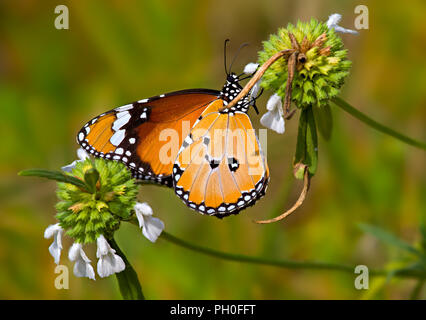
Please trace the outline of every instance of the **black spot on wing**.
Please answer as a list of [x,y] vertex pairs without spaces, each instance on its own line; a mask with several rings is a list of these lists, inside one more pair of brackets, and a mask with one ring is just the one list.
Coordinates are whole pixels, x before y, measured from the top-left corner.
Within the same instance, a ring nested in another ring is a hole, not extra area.
[[232,157],[230,158],[228,158],[228,165],[229,169],[231,172],[235,172],[239,167],[239,163],[238,160]]

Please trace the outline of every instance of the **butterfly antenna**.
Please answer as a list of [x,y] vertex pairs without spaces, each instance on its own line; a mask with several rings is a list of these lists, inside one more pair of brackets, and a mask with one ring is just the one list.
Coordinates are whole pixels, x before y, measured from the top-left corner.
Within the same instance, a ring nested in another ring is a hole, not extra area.
[[264,91],[263,87],[258,95],[255,97],[251,97],[251,100],[250,100],[242,105],[242,107],[250,106],[250,104],[258,115],[259,113],[258,109],[256,105],[256,100],[261,96]]
[[232,67],[241,50],[243,48],[249,45],[249,43],[242,43],[244,44],[240,45],[239,50],[238,48],[237,52],[234,57],[231,63],[230,68],[230,72],[232,72],[231,69],[232,71]]
[[226,56],[227,48],[227,44],[229,41],[229,39],[226,39],[224,43],[224,66],[227,77],[229,74],[227,70],[227,63],[226,65],[227,61]]

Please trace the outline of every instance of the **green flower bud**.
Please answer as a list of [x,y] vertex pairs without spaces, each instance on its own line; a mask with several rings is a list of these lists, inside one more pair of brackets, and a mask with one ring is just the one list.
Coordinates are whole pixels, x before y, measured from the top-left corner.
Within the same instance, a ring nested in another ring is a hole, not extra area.
[[67,174],[75,177],[85,182],[87,188],[82,188],[72,184],[60,182],[58,185],[57,196],[59,200],[56,206],[58,212],[56,216],[61,227],[66,230],[66,234],[75,239],[76,242],[83,243],[87,243],[94,242],[101,234],[108,238],[119,228],[121,220],[129,218],[136,203],[136,197],[138,192],[136,184],[130,173],[123,163],[101,159],[92,160],[88,159],[84,161],[78,162],[72,172]]
[[[288,49],[297,49],[299,53],[292,85],[292,101],[300,108],[305,108],[310,105],[322,106],[339,93],[339,89],[343,85],[344,79],[349,73],[351,62],[346,57],[348,52],[343,46],[341,38],[335,33],[334,29],[328,29],[327,25],[314,19],[307,23],[303,23],[299,21],[296,25],[288,24],[287,28],[281,28],[276,35],[271,35],[269,40],[263,43],[263,50],[259,52],[258,64],[262,65],[277,52]],[[279,59],[263,74],[261,85],[264,88],[275,92],[283,98],[285,97],[286,82],[288,77],[288,64],[286,59]],[[294,35],[299,48],[294,48],[289,33]]]

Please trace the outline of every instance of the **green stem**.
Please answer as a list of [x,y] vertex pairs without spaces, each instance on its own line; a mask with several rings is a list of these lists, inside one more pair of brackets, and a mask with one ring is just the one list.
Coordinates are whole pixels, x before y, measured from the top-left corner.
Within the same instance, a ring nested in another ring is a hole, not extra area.
[[412,146],[426,150],[426,143],[413,139],[402,134],[392,129],[377,122],[358,110],[342,99],[338,97],[331,99],[336,105],[344,110],[359,120],[370,126],[375,129],[381,132],[391,136]]
[[[302,262],[290,260],[279,260],[256,257],[245,255],[227,253],[204,247],[196,245],[180,239],[168,233],[163,231],[161,238],[181,247],[217,258],[226,260],[272,266],[288,269],[322,270],[333,271],[339,271],[354,274],[355,266],[345,265],[332,263],[312,262]],[[415,278],[422,278],[426,276],[425,272],[414,270],[403,270],[403,271],[395,273],[394,277]],[[386,276],[389,272],[386,270],[370,269],[369,274],[373,276]]]
[[124,300],[145,300],[139,280],[137,275],[135,271],[126,257],[117,244],[114,239],[110,239],[108,242],[118,255],[122,258],[125,263],[125,270],[119,273],[116,273],[117,280],[119,285],[120,292]]

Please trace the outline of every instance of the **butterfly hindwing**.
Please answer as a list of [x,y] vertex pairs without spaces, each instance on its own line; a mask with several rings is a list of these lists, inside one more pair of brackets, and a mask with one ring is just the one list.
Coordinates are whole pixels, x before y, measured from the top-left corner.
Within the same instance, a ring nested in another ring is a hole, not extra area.
[[244,112],[219,112],[223,107],[223,100],[219,99],[211,103],[205,110],[195,124],[178,153],[173,169],[173,180],[176,194],[191,208],[201,213],[221,217],[237,213],[248,206],[253,205],[257,199],[264,195],[269,178],[268,168],[249,118]]

